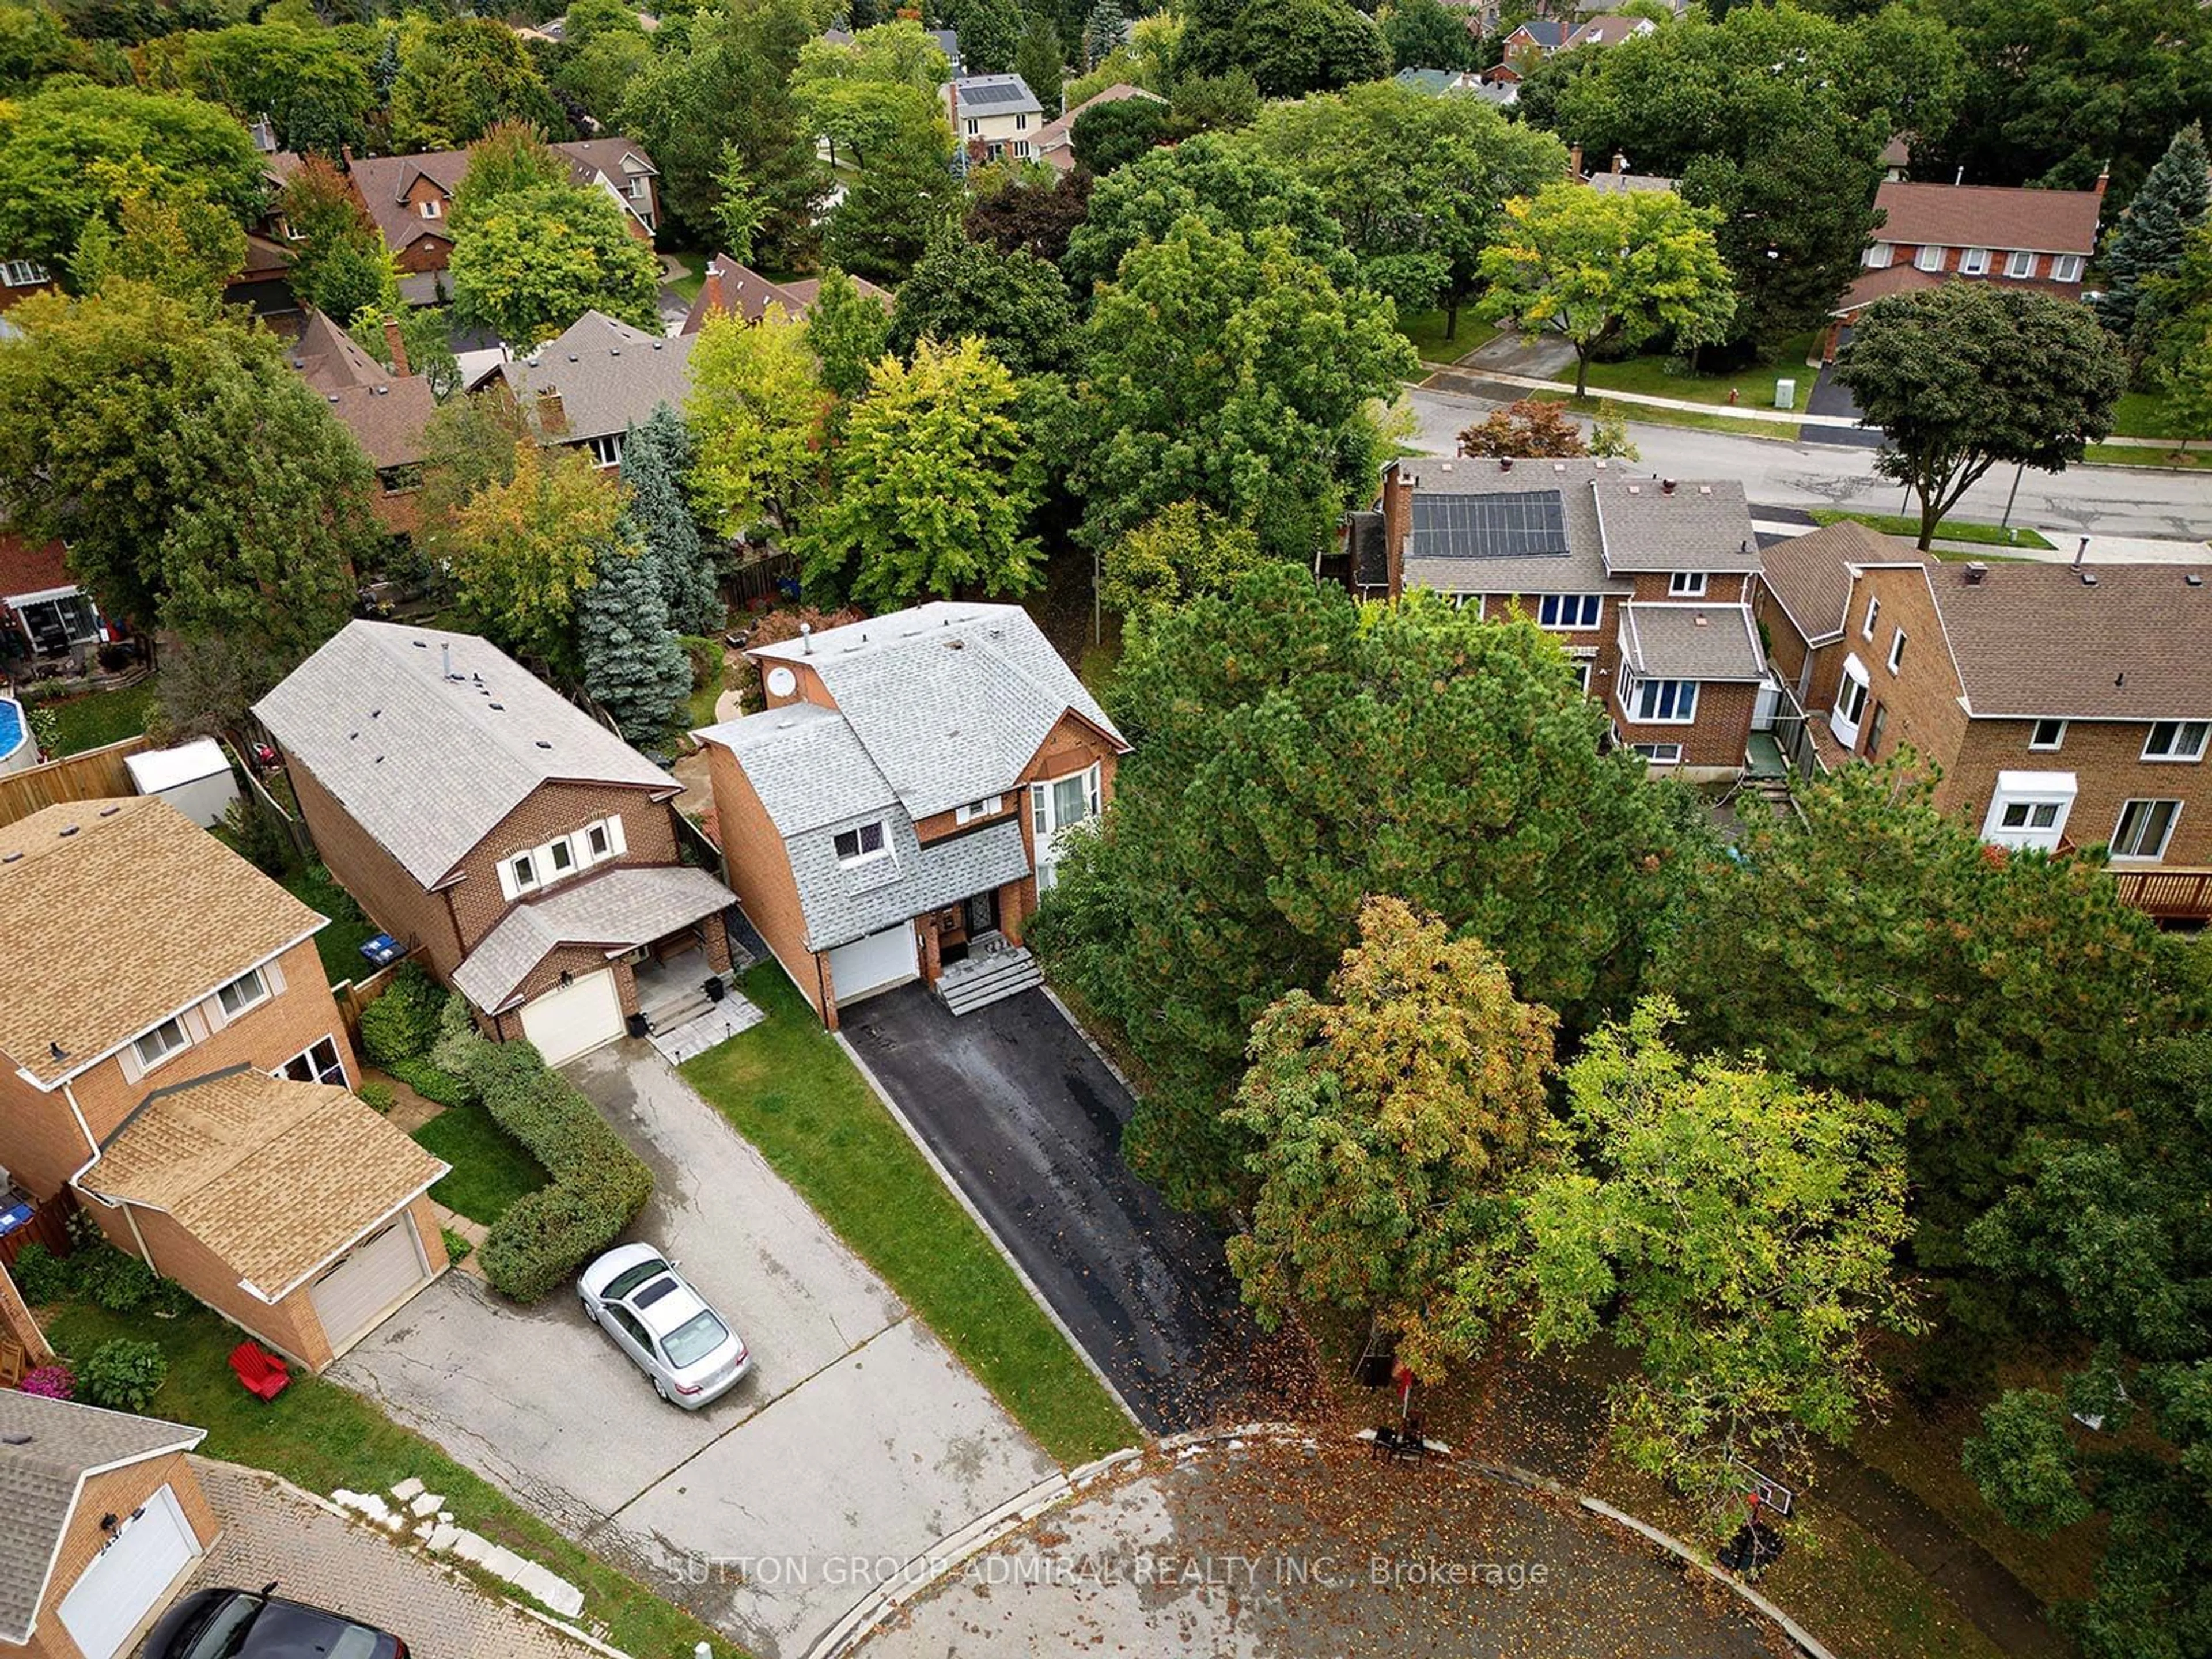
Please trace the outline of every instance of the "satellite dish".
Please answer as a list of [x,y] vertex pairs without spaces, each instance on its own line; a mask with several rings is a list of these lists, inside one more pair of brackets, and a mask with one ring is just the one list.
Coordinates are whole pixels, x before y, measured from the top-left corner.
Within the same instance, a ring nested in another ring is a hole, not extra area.
[[767,689],[771,695],[781,697],[791,696],[798,687],[795,674],[788,666],[779,665],[771,668],[766,678]]

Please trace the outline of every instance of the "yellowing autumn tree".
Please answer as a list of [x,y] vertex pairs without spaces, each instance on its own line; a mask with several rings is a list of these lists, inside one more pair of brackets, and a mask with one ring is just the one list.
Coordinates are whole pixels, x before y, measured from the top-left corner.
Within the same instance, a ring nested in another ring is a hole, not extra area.
[[578,670],[573,618],[578,595],[592,582],[601,554],[617,541],[624,492],[605,477],[586,453],[571,448],[548,452],[526,443],[517,451],[513,479],[483,489],[456,514],[455,599],[471,624],[510,652],[572,678]]
[[727,534],[739,536],[772,518],[788,527],[796,500],[822,466],[817,447],[823,414],[830,400],[821,384],[806,325],[772,303],[756,325],[729,313],[716,313],[699,334],[690,361],[692,386],[685,412],[696,445],[689,482],[695,503]]

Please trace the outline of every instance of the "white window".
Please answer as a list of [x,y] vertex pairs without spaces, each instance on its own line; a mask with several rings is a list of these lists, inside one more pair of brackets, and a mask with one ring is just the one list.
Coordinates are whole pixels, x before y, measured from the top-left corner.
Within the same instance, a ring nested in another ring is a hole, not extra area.
[[1878,597],[1870,597],[1866,610],[1862,629],[1863,637],[1869,641],[1873,640],[1875,625],[1881,611],[1881,602]]
[[48,274],[43,267],[33,262],[18,260],[0,262],[0,278],[8,287],[24,287],[37,286],[49,280]]
[[2051,275],[2053,280],[2061,283],[2072,283],[2079,281],[2081,276],[2083,264],[2082,256],[2069,254],[2055,256]]
[[2124,804],[2110,849],[2113,859],[2158,860],[2163,857],[2183,804],[2179,799],[2130,799]]
[[1893,244],[1878,241],[1869,245],[1863,257],[1863,264],[1869,269],[1886,269],[1893,263],[1895,250]]
[[234,1018],[268,999],[271,993],[265,979],[259,969],[252,969],[217,989],[216,1000],[226,1018]]
[[142,1068],[151,1069],[174,1054],[190,1046],[191,1040],[179,1018],[172,1018],[137,1039],[134,1046],[137,1057]]
[[535,853],[525,853],[509,857],[500,866],[500,878],[504,896],[512,899],[538,889],[541,882]]
[[1893,675],[1899,672],[1905,649],[1907,635],[1900,627],[1893,631],[1893,642],[1887,657],[1887,668]]
[[979,131],[979,124],[976,118],[969,118],[966,124],[968,134],[972,137],[977,135]]
[[587,825],[571,838],[582,866],[588,867],[617,856],[627,851],[622,817],[616,816]]
[[434,221],[442,217],[442,204],[439,199],[433,198],[423,200],[419,205],[420,216],[427,221]]
[[628,181],[627,192],[630,198],[636,201],[647,200],[649,191],[649,182],[642,176]]
[[1013,153],[1018,158],[1028,158],[1031,153],[1031,146],[1027,139],[1017,139],[1012,145]]
[[1925,273],[1942,270],[1948,249],[1942,245],[1923,245],[1917,250],[1915,259],[1916,267]]
[[1680,597],[1700,597],[1705,594],[1707,588],[1707,573],[1679,571],[1670,573],[1668,589],[1670,595]]
[[2208,721],[2154,721],[2141,757],[2145,761],[2189,763],[2201,760],[2205,751],[2208,734]]
[[1603,597],[1596,594],[1545,594],[1539,597],[1538,618],[1540,626],[1548,629],[1568,631],[1595,629],[1600,623]]
[[1679,764],[1682,757],[1682,745],[1678,743],[1638,744],[1632,745],[1633,751],[1645,758],[1650,764],[1656,766]]
[[1846,750],[1856,750],[1861,726],[1869,698],[1869,680],[1866,670],[1854,653],[1846,658],[1835,704],[1830,714],[1830,726],[1836,738]]
[[1017,131],[1026,131],[1026,112],[1017,112],[1015,117]]
[[551,881],[573,872],[577,866],[572,847],[565,838],[550,842],[544,850],[546,855],[546,880]]
[[1060,831],[1097,815],[1100,809],[1101,768],[1095,764],[1082,772],[1031,786],[1032,829],[1040,838],[1055,836]]
[[1638,681],[1632,686],[1630,696],[1630,717],[1638,723],[1689,723],[1694,719],[1698,685],[1696,681],[1656,679]]
[[602,468],[611,468],[620,465],[623,434],[611,434],[591,438],[588,447],[597,464]]
[[2015,250],[2008,252],[2005,273],[2007,276],[2015,278],[2027,278],[2035,276],[2037,265],[2037,256],[2029,251]]
[[2028,746],[2033,750],[2056,751],[2063,747],[2067,725],[2064,720],[2044,719],[2034,721]]
[[836,833],[833,838],[835,852],[841,863],[850,864],[866,861],[884,855],[887,845],[884,823],[880,820]]
[[1991,256],[1990,250],[1984,248],[1968,248],[1963,251],[1960,269],[1962,275],[1972,276],[1984,276],[1989,270]]
[[296,1081],[345,1086],[346,1079],[337,1048],[333,1038],[325,1036],[280,1067],[276,1074]]
[[962,825],[1000,813],[1003,807],[1003,796],[994,795],[977,801],[961,805],[956,809],[956,825]]
[[1570,661],[1570,668],[1576,679],[1577,689],[1585,695],[1589,694],[1594,665],[1594,659],[1584,658]]

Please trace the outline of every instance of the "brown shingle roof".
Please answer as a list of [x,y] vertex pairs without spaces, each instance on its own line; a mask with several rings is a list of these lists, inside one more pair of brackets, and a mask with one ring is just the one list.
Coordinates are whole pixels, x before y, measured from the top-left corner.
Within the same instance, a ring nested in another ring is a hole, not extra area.
[[0,599],[78,586],[76,579],[67,569],[63,543],[58,538],[39,545],[4,530],[0,530]]
[[332,412],[354,434],[374,466],[381,469],[412,464],[424,459],[423,433],[437,405],[427,378],[395,375],[374,358],[325,313],[313,313],[288,357],[309,386],[325,398]]
[[448,1168],[343,1088],[278,1079],[250,1066],[240,1066],[154,1094],[105,1143],[101,1158],[80,1182],[98,1194],[167,1211],[261,1296],[272,1302],[444,1174]]
[[424,220],[405,204],[405,193],[418,174],[428,178],[449,198],[466,171],[469,156],[465,150],[404,156],[350,158],[348,173],[391,250],[400,251],[426,234],[450,242],[452,237],[445,219]]
[[[779,305],[793,319],[807,316],[819,295],[819,279],[806,278],[778,284],[723,254],[712,257],[706,276],[679,332],[686,336],[699,333],[710,316],[720,312],[740,315],[749,323],[757,323],[771,304]],[[889,308],[892,295],[863,278],[854,277],[855,289]]]
[[[0,830],[0,1054],[48,1085],[58,1083],[325,924],[321,917],[158,797],[137,797],[53,805]],[[54,1059],[48,1044],[58,1044],[64,1058]]]
[[1886,181],[1878,189],[1875,205],[1888,216],[1875,234],[1881,240],[1910,246],[1930,245],[2088,255],[2094,252],[2102,198],[2095,192]]
[[1802,536],[1785,538],[1764,550],[1764,581],[1809,644],[1838,637],[1844,629],[1852,581],[1852,566],[1917,562],[1921,556],[1906,544],[1887,538],[1856,521],[1844,520]]
[[2212,566],[2106,565],[2090,567],[2094,587],[2065,564],[1991,563],[1976,583],[1963,563],[1941,562],[1929,568],[1936,598],[1975,716],[2139,720],[2212,717],[2212,664],[2204,646],[2212,636]]

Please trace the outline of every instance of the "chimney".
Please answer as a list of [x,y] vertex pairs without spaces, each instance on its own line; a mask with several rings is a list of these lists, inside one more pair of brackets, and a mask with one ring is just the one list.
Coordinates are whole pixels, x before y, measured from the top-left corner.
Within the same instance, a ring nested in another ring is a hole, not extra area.
[[1395,599],[1402,595],[1404,550],[1410,535],[1412,506],[1416,480],[1406,471],[1404,461],[1394,461],[1384,472],[1382,497],[1387,597]]
[[2100,200],[2106,194],[2110,182],[2109,161],[2101,167],[2094,185],[2094,193]]
[[1571,175],[1577,179],[1583,178],[1583,149],[1580,143],[1570,147],[1570,164]]
[[450,643],[441,644],[441,677],[450,682],[453,678],[451,661]]
[[544,434],[549,437],[558,437],[567,431],[564,410],[561,396],[556,390],[549,388],[539,392],[537,400],[539,427]]
[[1965,567],[1965,580],[1966,586],[1980,586],[1984,581],[1988,573],[1988,566],[1984,562],[1975,561],[1967,563]]
[[2084,562],[2087,547],[2091,538],[2085,533],[2079,538],[2076,552],[2072,562],[2072,568],[2080,569]]
[[383,331],[394,374],[399,377],[408,377],[411,372],[400,327],[396,319],[386,318],[383,323]]
[[1628,167],[1627,159],[1622,152],[1617,150],[1612,159],[1612,172],[1616,177],[1624,174]]

